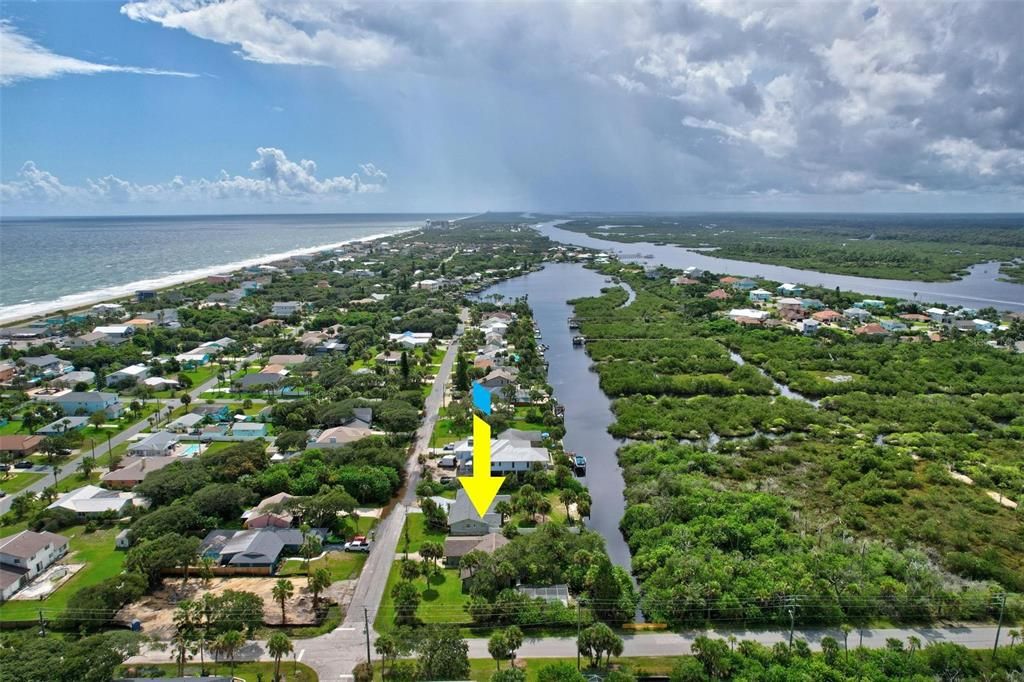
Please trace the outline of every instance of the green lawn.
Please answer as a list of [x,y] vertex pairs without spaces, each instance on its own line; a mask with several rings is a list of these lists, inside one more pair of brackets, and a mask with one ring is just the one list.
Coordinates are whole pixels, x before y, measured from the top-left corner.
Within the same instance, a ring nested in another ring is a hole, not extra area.
[[[353,579],[358,577],[366,560],[366,554],[360,553],[352,553],[340,551],[329,552],[325,557],[310,562],[309,571],[315,571],[321,568],[326,568],[331,572],[332,582]],[[284,576],[305,576],[307,572],[303,561],[289,559],[281,564],[279,575]]]
[[42,474],[29,472],[19,472],[17,473],[9,472],[10,476],[5,476],[0,482],[0,490],[8,494],[12,494],[25,488],[41,478],[46,474]]
[[58,493],[65,493],[80,487],[90,484],[99,486],[100,476],[99,472],[94,471],[88,478],[84,477],[82,473],[78,471],[59,481],[56,486]]
[[[234,677],[245,682],[255,682],[259,679],[268,682],[273,679],[274,664],[270,662],[252,663],[237,663],[234,670]],[[295,664],[290,658],[282,659],[281,668],[282,682],[318,682],[319,678],[313,669],[302,663]],[[130,674],[133,669],[141,671],[155,669],[163,671],[164,677],[177,676],[177,666],[173,663],[162,663],[160,664],[147,664],[136,666],[122,666],[121,671],[122,675]],[[198,678],[201,672],[199,663],[189,663],[184,666],[184,675]],[[215,665],[216,673],[225,676],[229,675],[230,667],[226,661]],[[213,672],[214,667],[211,662],[207,660],[207,672]],[[302,648],[296,645],[296,653]]]
[[[74,526],[59,533],[70,539],[70,548],[65,563],[85,563],[86,565],[67,582],[42,601],[10,601],[0,606],[0,620],[12,621],[33,620],[37,619],[39,609],[45,609],[51,619],[63,611],[72,595],[84,587],[98,583],[121,572],[125,556],[125,552],[114,550],[114,539],[120,529],[115,527],[85,534],[84,526]],[[5,528],[5,532],[11,529]]]
[[[420,513],[411,513],[406,516],[403,532],[399,539],[397,550],[400,553],[407,551],[411,553],[418,552],[424,541],[444,542],[447,534],[443,531],[436,531],[427,528],[424,515]],[[406,534],[409,540],[408,548],[406,548]]]
[[21,432],[22,428],[22,422],[19,420],[12,420],[0,427],[0,435],[15,435]]
[[[462,592],[458,569],[443,569],[441,573],[432,577],[429,583],[425,577],[421,576],[414,583],[421,594],[421,601],[418,613],[419,618],[425,623],[451,623],[469,625],[470,616],[464,610],[464,606],[470,602],[469,595]],[[392,587],[400,581],[400,569],[401,561],[395,561],[389,574],[384,593],[374,626],[378,632],[389,632],[394,626],[394,603],[391,595]]]

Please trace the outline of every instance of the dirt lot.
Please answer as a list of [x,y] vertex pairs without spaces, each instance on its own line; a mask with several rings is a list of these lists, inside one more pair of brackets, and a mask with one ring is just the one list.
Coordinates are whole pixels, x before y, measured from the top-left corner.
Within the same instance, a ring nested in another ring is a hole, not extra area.
[[[127,624],[136,618],[141,621],[143,632],[166,639],[174,634],[173,617],[176,605],[183,600],[200,598],[206,592],[220,594],[227,590],[250,592],[259,595],[264,603],[264,624],[273,625],[281,624],[281,611],[279,603],[272,599],[272,589],[278,577],[231,577],[211,579],[208,588],[204,588],[201,580],[192,577],[185,585],[179,577],[166,579],[162,588],[123,608],[117,615],[118,620]],[[315,623],[312,607],[312,595],[307,591],[305,577],[293,577],[294,594],[286,603],[287,625],[310,625]],[[322,596],[322,600],[331,598],[329,594]]]

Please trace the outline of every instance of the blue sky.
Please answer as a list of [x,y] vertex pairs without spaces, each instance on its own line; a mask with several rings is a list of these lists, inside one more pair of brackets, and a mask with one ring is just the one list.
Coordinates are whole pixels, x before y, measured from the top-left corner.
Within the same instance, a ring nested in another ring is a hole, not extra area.
[[1022,3],[785,3],[701,0],[691,3],[361,3],[145,0],[139,2],[3,3],[0,90],[2,210],[7,215],[304,211],[593,210],[1018,210],[1024,209],[1024,63],[1013,27],[1024,25]]

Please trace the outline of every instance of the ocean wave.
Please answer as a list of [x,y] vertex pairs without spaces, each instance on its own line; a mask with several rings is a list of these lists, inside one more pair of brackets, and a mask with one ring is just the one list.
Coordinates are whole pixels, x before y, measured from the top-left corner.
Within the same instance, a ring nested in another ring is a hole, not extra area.
[[401,226],[387,231],[352,239],[290,250],[212,266],[189,270],[183,270],[156,278],[147,279],[109,286],[83,292],[68,294],[52,300],[27,302],[0,308],[0,325],[28,319],[61,310],[70,311],[89,305],[133,295],[135,291],[142,289],[159,289],[200,279],[210,275],[220,274],[295,256],[311,254],[342,247],[348,244],[373,240],[416,230],[419,226]]

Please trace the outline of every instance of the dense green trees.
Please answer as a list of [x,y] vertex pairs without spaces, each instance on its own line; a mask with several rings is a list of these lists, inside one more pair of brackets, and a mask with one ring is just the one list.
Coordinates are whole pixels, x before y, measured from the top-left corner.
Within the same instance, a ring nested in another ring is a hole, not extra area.
[[108,682],[113,679],[118,668],[127,658],[138,653],[141,636],[128,632],[112,632],[75,639],[64,638],[51,635],[43,637],[35,636],[6,637],[0,645],[0,669],[4,678],[13,682]]

